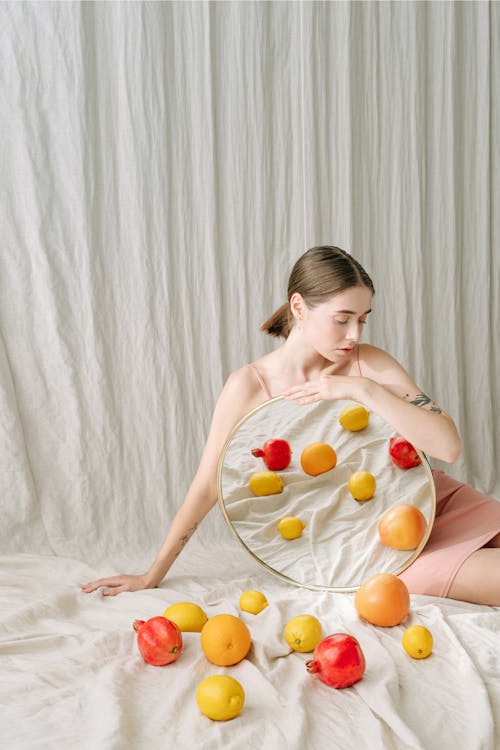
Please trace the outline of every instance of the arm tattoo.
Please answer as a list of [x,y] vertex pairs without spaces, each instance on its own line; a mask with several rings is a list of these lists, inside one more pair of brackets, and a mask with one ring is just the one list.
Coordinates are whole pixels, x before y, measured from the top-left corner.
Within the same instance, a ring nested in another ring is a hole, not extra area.
[[[432,401],[429,397],[422,393],[419,393],[410,403],[420,407],[426,406],[431,403],[430,411],[437,414],[442,413],[442,411],[439,406]],[[409,394],[406,395],[409,397]]]
[[181,546],[179,550],[177,551],[175,556],[177,557],[180,553],[191,537],[195,531],[198,525],[196,522],[182,537],[180,537]]

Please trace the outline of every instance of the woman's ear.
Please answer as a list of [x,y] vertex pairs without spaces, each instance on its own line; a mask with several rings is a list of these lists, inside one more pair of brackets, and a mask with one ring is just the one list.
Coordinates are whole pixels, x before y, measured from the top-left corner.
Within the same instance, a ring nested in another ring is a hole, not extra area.
[[304,312],[305,305],[304,300],[301,294],[297,292],[292,295],[290,299],[290,309],[292,314],[297,320],[301,320],[303,316]]

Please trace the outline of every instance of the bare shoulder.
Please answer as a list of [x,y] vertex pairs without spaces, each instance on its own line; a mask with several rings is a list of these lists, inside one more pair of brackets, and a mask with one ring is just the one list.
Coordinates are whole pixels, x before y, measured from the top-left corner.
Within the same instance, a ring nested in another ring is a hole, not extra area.
[[394,357],[384,350],[371,344],[364,343],[359,345],[359,358],[363,374],[376,380],[378,376],[395,369],[405,372],[403,367]]
[[217,405],[218,410],[231,415],[233,419],[242,416],[255,406],[262,401],[262,393],[260,385],[255,374],[250,365],[246,365],[230,373],[226,380]]
[[394,357],[384,350],[369,344],[360,344],[359,349],[359,357],[362,375],[378,383],[399,397],[417,406],[422,407],[434,413],[444,413],[443,409],[424,393],[404,368]]

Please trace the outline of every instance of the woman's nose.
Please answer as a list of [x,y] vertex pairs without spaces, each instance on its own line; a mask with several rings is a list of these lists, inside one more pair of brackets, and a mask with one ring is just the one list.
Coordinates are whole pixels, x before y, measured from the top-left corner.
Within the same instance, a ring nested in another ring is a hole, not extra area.
[[363,325],[359,322],[354,322],[349,325],[348,334],[348,339],[353,341],[357,341],[360,339]]

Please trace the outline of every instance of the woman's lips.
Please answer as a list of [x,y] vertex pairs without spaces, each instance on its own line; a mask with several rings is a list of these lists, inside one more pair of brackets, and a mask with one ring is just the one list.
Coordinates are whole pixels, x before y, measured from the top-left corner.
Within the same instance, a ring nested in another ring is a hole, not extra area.
[[353,349],[354,347],[350,348],[341,348],[337,350],[345,354],[349,354]]

